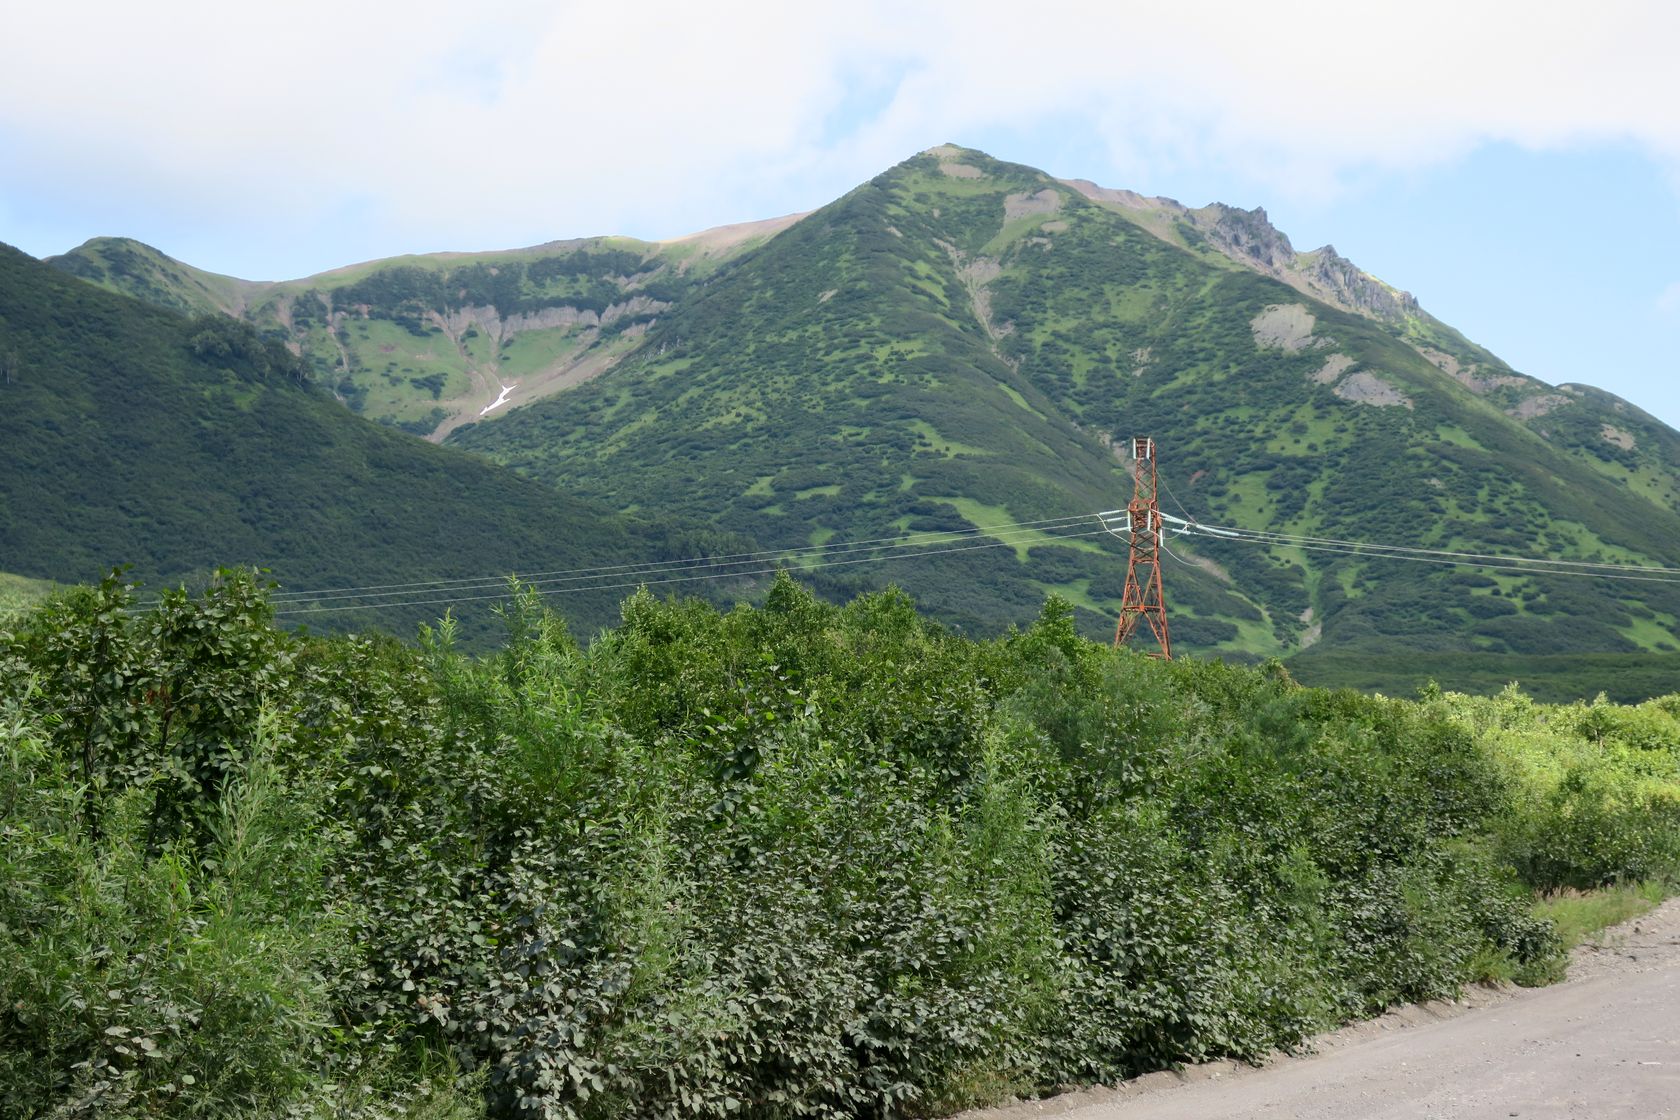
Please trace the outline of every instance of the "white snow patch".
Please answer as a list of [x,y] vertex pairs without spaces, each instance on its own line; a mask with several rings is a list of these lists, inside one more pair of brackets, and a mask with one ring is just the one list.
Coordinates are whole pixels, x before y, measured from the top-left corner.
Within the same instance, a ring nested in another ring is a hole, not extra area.
[[518,383],[501,385],[500,395],[491,403],[483,408],[480,413],[481,418],[508,401],[509,396]]

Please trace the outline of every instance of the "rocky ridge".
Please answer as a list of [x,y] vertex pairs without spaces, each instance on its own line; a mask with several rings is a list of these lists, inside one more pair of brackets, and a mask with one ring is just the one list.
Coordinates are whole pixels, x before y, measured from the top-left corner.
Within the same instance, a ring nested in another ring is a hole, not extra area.
[[1192,209],[1171,198],[1145,196],[1132,191],[1105,188],[1085,179],[1061,180],[1088,199],[1143,217],[1145,227],[1167,240],[1193,249],[1205,244],[1232,261],[1288,283],[1294,288],[1334,306],[1392,324],[1402,324],[1423,311],[1411,293],[1400,291],[1358,268],[1329,244],[1307,252],[1297,251],[1286,234],[1274,226],[1262,206],[1248,210],[1218,202]]

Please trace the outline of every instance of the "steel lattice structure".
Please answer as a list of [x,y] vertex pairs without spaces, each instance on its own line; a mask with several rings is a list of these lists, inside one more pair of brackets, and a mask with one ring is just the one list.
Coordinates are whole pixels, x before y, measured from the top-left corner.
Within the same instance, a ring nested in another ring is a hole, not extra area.
[[1136,437],[1131,441],[1134,464],[1134,494],[1126,510],[1129,533],[1129,564],[1114,642],[1116,646],[1126,643],[1144,621],[1159,644],[1160,651],[1151,655],[1170,661],[1171,651],[1168,622],[1165,605],[1161,570],[1163,523],[1159,508],[1155,441],[1149,437]]

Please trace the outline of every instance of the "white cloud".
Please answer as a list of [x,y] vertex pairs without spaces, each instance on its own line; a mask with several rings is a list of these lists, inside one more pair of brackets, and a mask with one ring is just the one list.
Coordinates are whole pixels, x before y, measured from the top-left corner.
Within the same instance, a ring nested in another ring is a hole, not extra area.
[[[349,212],[426,246],[476,247],[623,229],[654,236],[816,203],[922,147],[992,129],[1032,129],[1047,120],[1081,120],[1106,149],[1083,173],[1112,169],[1119,184],[1147,187],[1151,167],[1214,162],[1300,197],[1331,192],[1354,169],[1426,167],[1496,139],[1539,148],[1608,141],[1634,144],[1680,167],[1680,69],[1671,65],[1680,8],[1663,3],[1603,3],[1591,10],[1549,2],[1213,3],[1186,10],[1122,0],[1046,7],[994,2],[805,4],[647,0],[637,6],[492,0],[468,6],[432,0],[385,4],[296,0],[278,7],[160,0],[151,4],[67,2],[18,6],[0,43],[0,190],[114,191],[230,229],[257,219],[303,231]],[[896,91],[874,115],[834,137],[833,117],[857,74],[902,73]]]

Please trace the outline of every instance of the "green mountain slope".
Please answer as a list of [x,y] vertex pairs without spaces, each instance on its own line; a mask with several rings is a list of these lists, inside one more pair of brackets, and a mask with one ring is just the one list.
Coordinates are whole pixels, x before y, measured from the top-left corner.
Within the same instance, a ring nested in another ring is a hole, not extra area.
[[[216,565],[252,564],[268,567],[283,587],[308,590],[646,561],[691,553],[716,542],[694,542],[669,529],[640,527],[472,457],[369,424],[308,383],[297,360],[282,347],[222,314],[191,319],[101,290],[0,246],[0,507],[0,570],[28,577],[84,582],[125,561],[146,581],[200,578]],[[400,628],[438,615],[445,607],[428,603],[403,610],[314,616],[315,624],[383,622]],[[571,615],[590,628],[615,615],[619,590],[560,600]],[[461,608],[484,624],[482,603]]]
[[201,271],[135,241],[98,238],[47,262],[91,283],[186,313],[220,312],[243,319],[298,353],[309,375],[359,414],[437,440],[461,423],[574,386],[600,373],[629,351],[657,318],[718,263],[761,242],[794,218],[722,228],[677,241],[654,244],[626,238],[591,238],[486,254],[443,253],[369,262],[295,281],[250,283]]
[[47,259],[47,263],[100,287],[190,315],[218,312],[237,316],[243,312],[253,296],[267,289],[267,285],[208,272],[169,257],[149,245],[127,238],[102,237],[90,240],[69,253]]
[[[645,512],[696,514],[778,544],[839,543],[896,532],[1044,518],[1123,505],[1130,484],[1106,445],[1135,433],[1156,435],[1174,501],[1200,520],[1320,536],[1471,550],[1670,563],[1680,560],[1680,517],[1658,496],[1674,484],[1671,433],[1605,396],[1540,388],[1399,299],[1400,319],[1332,305],[1207,245],[1177,244],[1131,214],[1031,169],[947,147],[911,159],[733,261],[661,317],[642,344],[603,378],[451,438],[567,490]],[[1174,617],[1186,646],[1252,654],[1291,654],[1304,648],[1517,653],[1669,651],[1680,606],[1676,587],[1464,571],[1198,540],[1175,542],[1188,564],[1170,569]],[[1062,590],[1097,618],[1117,609],[1121,589],[1112,551],[1096,538],[956,563],[909,566],[895,575],[946,618],[992,624],[1020,617],[1045,589]],[[1610,409],[1637,443],[1622,460],[1582,432]],[[1557,396],[1548,412],[1524,401]]]
[[1328,245],[1308,252],[1296,252],[1286,235],[1271,225],[1263,209],[1247,211],[1217,203],[1193,210],[1170,199],[1145,197],[1130,191],[1106,189],[1081,179],[1064,182],[1090,200],[1114,210],[1159,237],[1216,264],[1230,264],[1274,278],[1315,299],[1378,322],[1459,383],[1592,468],[1666,506],[1680,505],[1680,434],[1623,400],[1585,385],[1551,386],[1521,373],[1422,309],[1415,298],[1362,271]]

